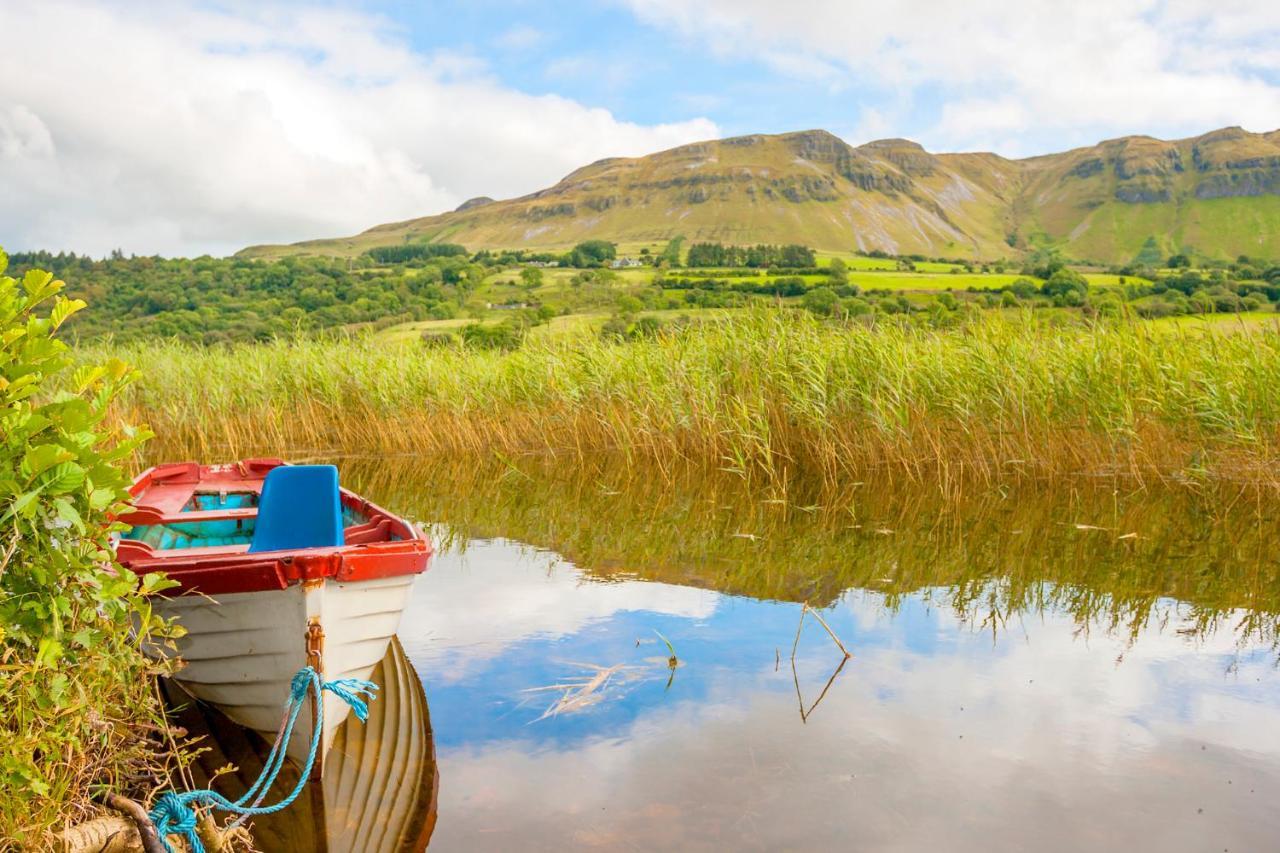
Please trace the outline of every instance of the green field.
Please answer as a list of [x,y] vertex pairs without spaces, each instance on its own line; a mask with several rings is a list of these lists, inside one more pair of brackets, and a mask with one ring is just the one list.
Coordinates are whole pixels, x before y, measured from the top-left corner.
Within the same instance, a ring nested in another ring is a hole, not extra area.
[[1258,311],[1226,314],[1187,315],[1154,319],[1149,321],[1153,327],[1183,331],[1194,331],[1199,330],[1229,333],[1244,330],[1267,330],[1280,331],[1280,313]]

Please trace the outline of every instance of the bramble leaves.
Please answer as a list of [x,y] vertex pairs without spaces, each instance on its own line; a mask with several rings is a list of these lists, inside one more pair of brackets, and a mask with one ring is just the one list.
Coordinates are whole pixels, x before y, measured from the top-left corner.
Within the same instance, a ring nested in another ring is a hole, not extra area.
[[[160,714],[148,679],[156,666],[139,651],[144,641],[167,643],[181,632],[153,613],[146,596],[175,585],[160,574],[140,578],[116,564],[108,536],[121,528],[109,515],[127,500],[126,477],[115,464],[129,456],[151,433],[112,427],[107,421],[109,407],[136,374],[118,359],[98,365],[76,365],[69,348],[54,335],[85,303],[58,295],[64,285],[47,272],[29,271],[20,280],[0,275],[0,663],[0,850],[16,839],[35,840],[60,817],[70,802],[87,803],[91,784],[120,784],[123,771],[142,749],[128,722],[155,724]],[[109,724],[98,714],[112,708]]]
[[58,445],[50,444],[43,444],[31,448],[24,454],[20,468],[21,473],[29,480],[58,464],[76,458],[73,452]]
[[50,320],[54,330],[58,329],[71,315],[86,307],[86,303],[82,300],[78,299],[67,299],[59,297],[54,306],[50,314]]
[[82,365],[75,370],[72,376],[72,385],[78,393],[82,393],[93,385],[107,373],[107,367],[100,365]]
[[42,488],[47,494],[54,495],[65,494],[76,490],[85,484],[86,478],[84,470],[80,465],[68,461],[59,464],[50,469],[42,479]]

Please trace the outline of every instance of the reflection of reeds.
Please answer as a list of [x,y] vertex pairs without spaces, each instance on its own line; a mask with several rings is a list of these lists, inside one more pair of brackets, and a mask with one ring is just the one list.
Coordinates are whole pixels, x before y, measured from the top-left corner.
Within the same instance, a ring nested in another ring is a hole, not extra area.
[[885,322],[872,329],[820,323],[801,313],[762,309],[634,344],[613,344],[587,336],[547,337],[509,354],[391,344],[376,340],[276,342],[264,345],[201,349],[174,342],[133,345],[121,354],[146,367],[146,379],[122,405],[132,422],[149,422],[166,454],[212,457],[267,451],[346,448],[436,454],[619,453],[632,463],[644,461],[665,475],[680,461],[718,466],[776,481],[802,468],[832,481],[873,471],[957,488],[972,479],[988,482],[1031,475],[1118,472],[1144,479],[1226,477],[1276,485],[1280,437],[1280,334],[1269,328],[1221,335],[1158,332],[1143,323],[1078,326],[984,316],[956,330],[929,330]]
[[[665,481],[605,463],[563,466],[550,459],[524,458],[519,477],[500,478],[498,468],[468,459],[406,465],[400,460],[347,460],[342,469],[347,482],[380,502],[418,517],[439,520],[453,542],[472,536],[505,536],[555,550],[596,576],[619,574],[825,607],[851,587],[875,591],[892,610],[908,594],[923,595],[955,610],[974,625],[997,631],[1012,615],[1053,609],[1072,613],[1083,629],[1134,635],[1150,620],[1166,617],[1177,606],[1176,624],[1204,637],[1222,628],[1252,642],[1275,642],[1280,633],[1280,535],[1260,494],[1229,488],[1124,490],[1118,482],[1009,485],[1004,491],[949,497],[928,488],[906,488],[878,483],[832,488],[799,478],[763,492],[734,476],[672,471]],[[754,541],[731,536],[743,528],[759,533]],[[1106,530],[1079,530],[1077,523]]]
[[810,706],[806,708],[800,686],[798,673],[794,656],[791,661],[791,666],[794,684],[799,705],[799,711],[802,723],[806,723],[823,700],[848,661],[849,657],[847,653],[839,662],[831,674],[817,697]]

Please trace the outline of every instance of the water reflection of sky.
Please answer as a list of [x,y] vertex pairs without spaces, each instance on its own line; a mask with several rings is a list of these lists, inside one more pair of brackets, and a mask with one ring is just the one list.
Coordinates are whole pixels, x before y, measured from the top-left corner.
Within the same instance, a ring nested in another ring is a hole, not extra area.
[[[807,722],[801,720],[795,680],[807,706],[817,698],[842,655],[812,619],[803,631],[794,678],[788,661],[801,607],[643,581],[596,582],[549,554],[499,541],[441,556],[418,585],[401,627],[401,640],[426,682],[442,775],[439,823],[433,844],[445,849],[599,848],[965,850],[1280,850],[1280,683],[1273,650],[1239,649],[1229,630],[1194,639],[1153,623],[1132,644],[1095,626],[1084,636],[1070,617],[1056,612],[1014,614],[996,635],[958,619],[940,596],[907,595],[891,613],[877,594],[853,590],[822,615],[854,654]],[[557,694],[527,691],[587,673],[579,664],[626,665],[596,705],[539,720]],[[682,662],[668,688],[667,652],[654,631],[671,639]]]

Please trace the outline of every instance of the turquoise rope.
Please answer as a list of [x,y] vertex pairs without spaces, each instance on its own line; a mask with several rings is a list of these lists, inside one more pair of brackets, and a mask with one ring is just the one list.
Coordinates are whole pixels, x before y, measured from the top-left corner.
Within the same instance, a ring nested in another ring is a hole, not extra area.
[[[208,807],[237,814],[242,818],[278,812],[293,803],[305,788],[318,751],[324,719],[323,691],[332,692],[348,704],[357,718],[363,722],[367,720],[368,708],[365,696],[372,700],[378,688],[373,682],[351,678],[323,681],[312,667],[306,666],[292,678],[290,695],[286,703],[286,723],[270,752],[259,777],[244,795],[233,802],[213,790],[201,789],[183,793],[167,792],[158,799],[149,815],[167,852],[176,853],[168,840],[170,834],[183,836],[193,853],[206,853],[197,833],[197,808]],[[264,795],[275,781],[283,765],[287,746],[308,691],[314,691],[316,703],[316,720],[307,759],[294,790],[278,803],[268,806],[259,806],[253,797]]]

